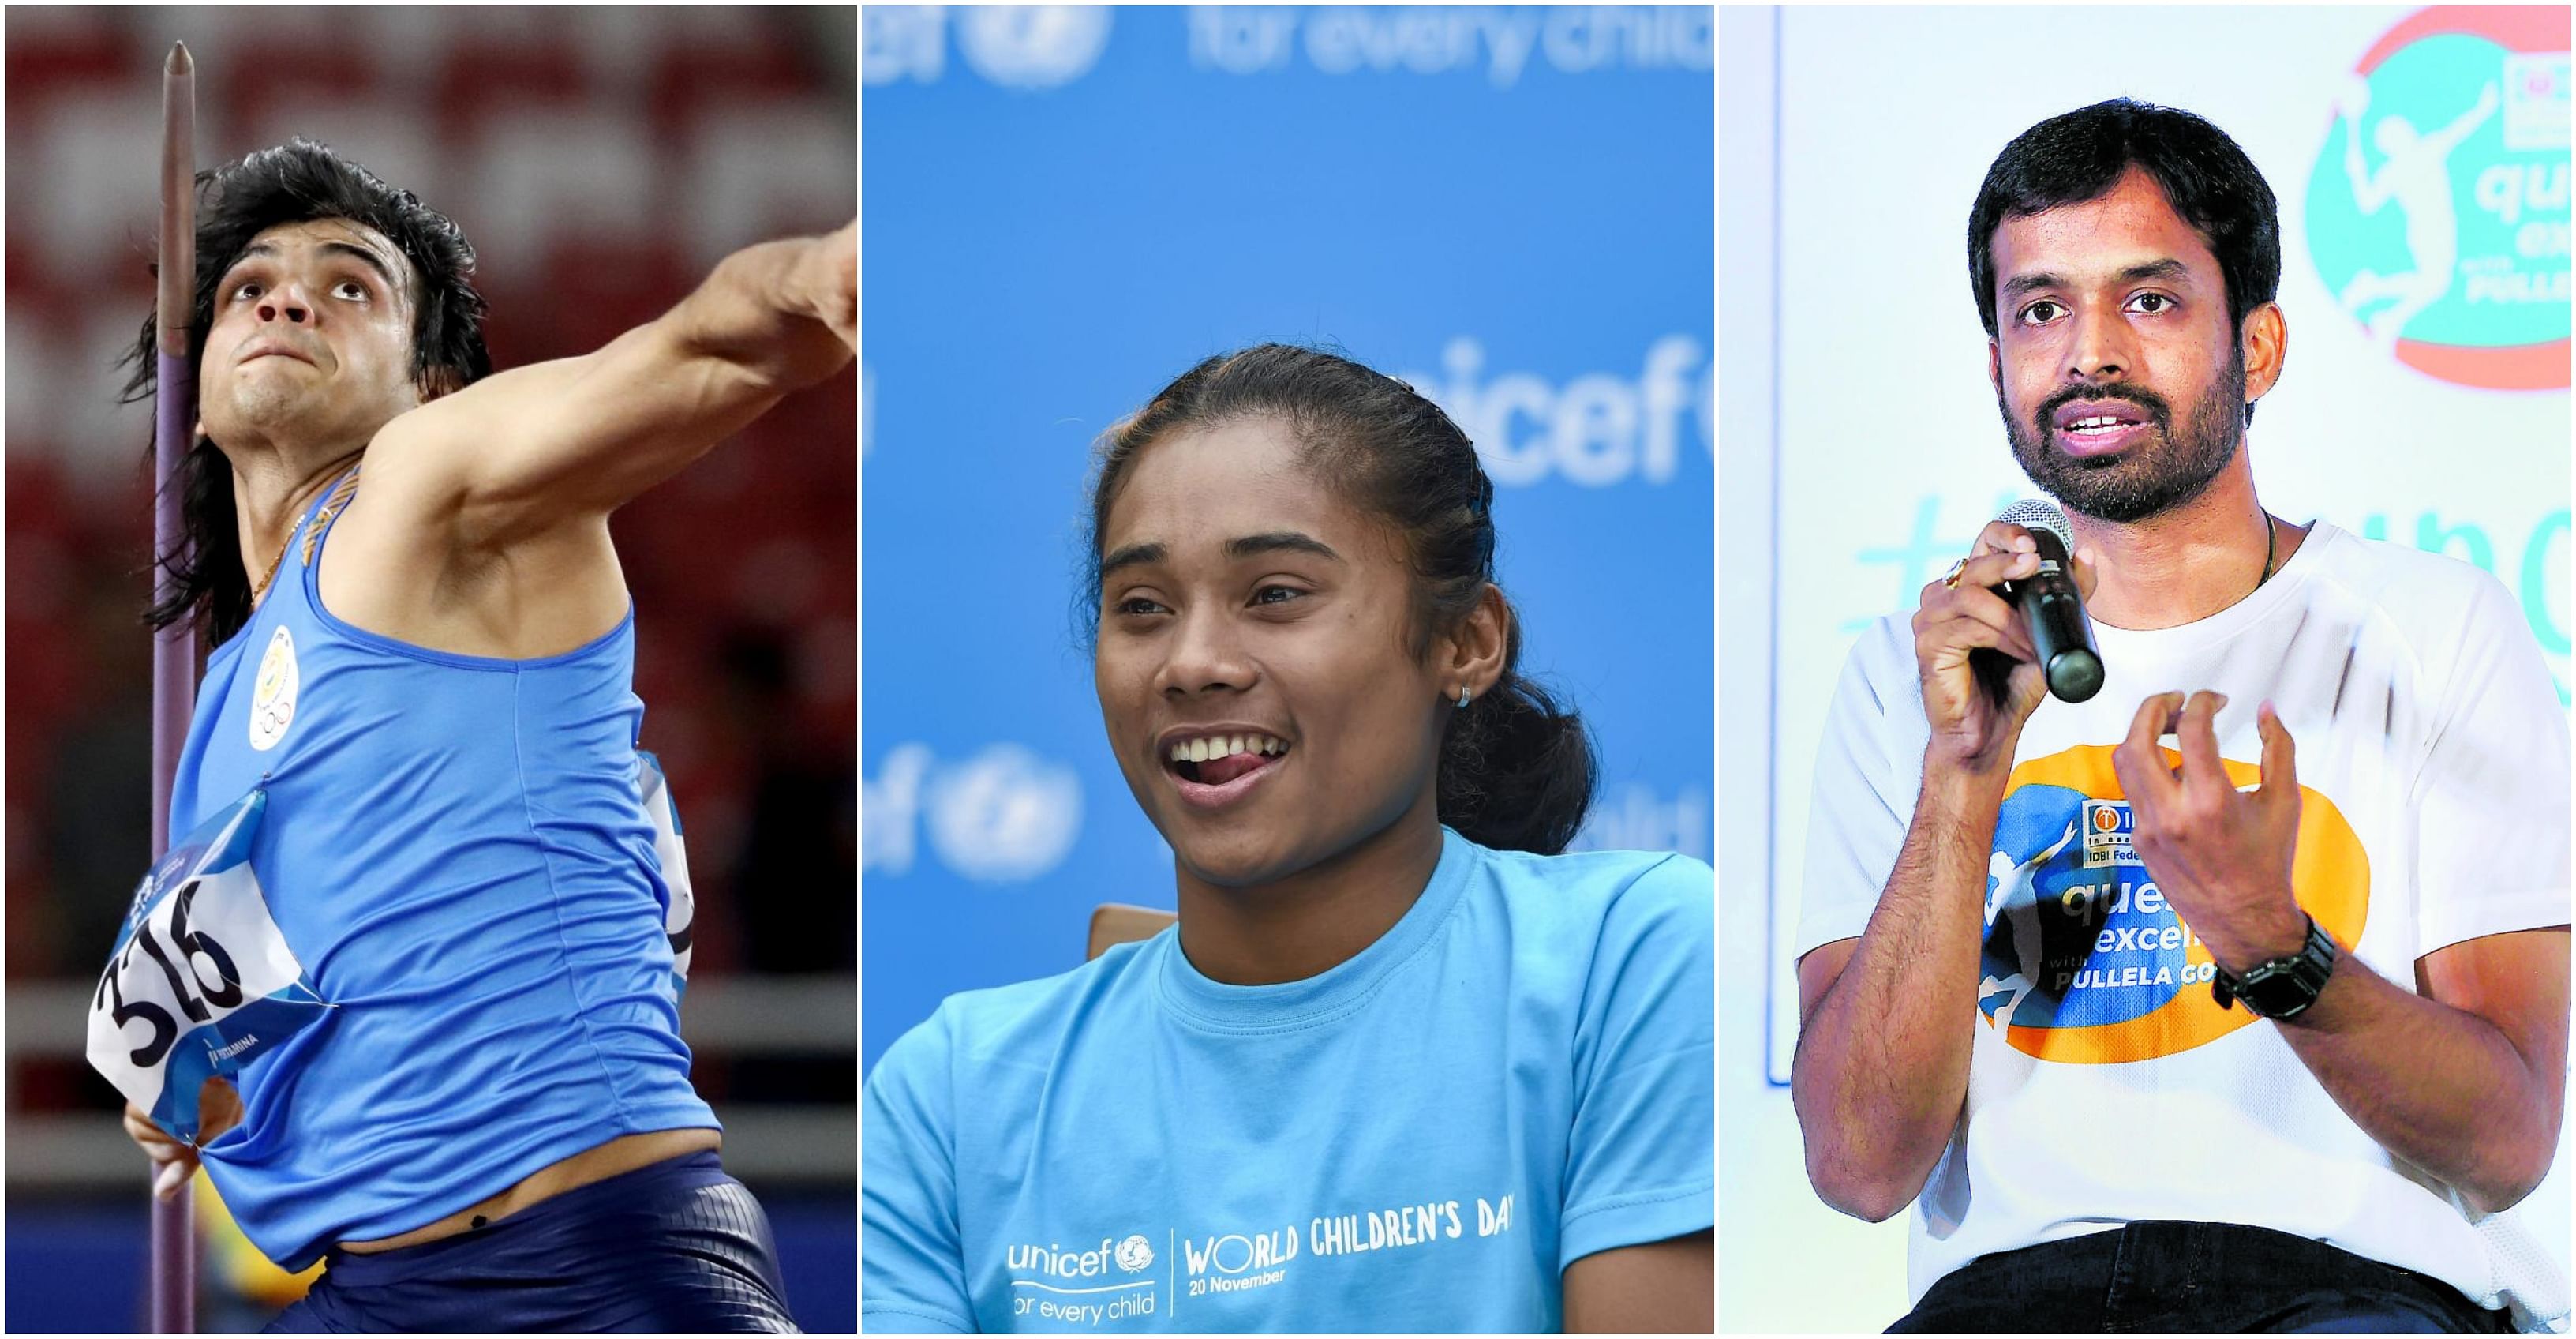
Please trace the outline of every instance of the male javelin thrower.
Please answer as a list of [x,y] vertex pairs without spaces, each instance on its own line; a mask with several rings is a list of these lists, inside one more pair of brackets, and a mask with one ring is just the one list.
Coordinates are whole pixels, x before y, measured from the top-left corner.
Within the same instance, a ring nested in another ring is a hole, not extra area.
[[[322,1280],[272,1327],[281,1331],[792,1330],[761,1208],[718,1164],[719,1124],[690,1086],[666,913],[674,893],[656,842],[672,840],[655,770],[636,751],[643,704],[631,692],[634,622],[607,516],[794,392],[841,373],[855,344],[856,231],[755,245],[726,258],[679,306],[589,355],[489,374],[470,246],[454,223],[324,147],[301,140],[250,155],[202,178],[190,356],[198,371],[198,436],[181,472],[187,537],[155,625],[195,614],[214,641],[171,798],[171,851],[140,893],[92,1014],[93,1057],[132,1099],[126,1126],[158,1163],[166,1196],[200,1157],[250,1240],[289,1270],[329,1256]],[[155,360],[148,324],[129,392],[148,389]]]
[[2281,378],[2287,346],[2275,199],[2249,158],[2213,124],[2186,112],[2114,100],[2044,121],[2014,140],[1992,165],[1969,216],[1969,268],[1999,404],[2018,463],[2065,508],[2107,678],[2089,701],[2049,702],[2031,631],[1994,587],[2041,572],[2031,532],[1998,521],[1905,622],[1884,618],[1852,651],[1819,757],[1798,953],[1803,1019],[1792,1079],[1811,1181],[1829,1205],[1877,1221],[1914,1204],[1906,1330],[2479,1332],[2566,1314],[2565,1277],[2503,1212],[2542,1180],[2556,1147],[2564,1095],[2569,1001],[2569,750],[2565,719],[2541,656],[2508,590],[2469,564],[2268,514],[2257,499],[2244,435],[2255,405]]

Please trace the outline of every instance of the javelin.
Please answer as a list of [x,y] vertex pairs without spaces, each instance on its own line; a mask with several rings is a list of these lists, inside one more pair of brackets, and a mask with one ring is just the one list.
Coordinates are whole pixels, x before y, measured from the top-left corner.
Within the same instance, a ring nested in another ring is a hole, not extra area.
[[[155,604],[173,594],[172,566],[186,559],[174,549],[183,541],[177,468],[193,447],[195,373],[189,355],[194,295],[193,64],[183,42],[175,44],[164,66],[159,267],[157,278],[154,473]],[[172,782],[193,709],[195,621],[184,615],[156,633],[152,669],[152,852],[155,865],[166,851]],[[192,1334],[195,1271],[192,1187],[183,1181],[170,1201],[151,1200],[151,1321],[154,1334]]]

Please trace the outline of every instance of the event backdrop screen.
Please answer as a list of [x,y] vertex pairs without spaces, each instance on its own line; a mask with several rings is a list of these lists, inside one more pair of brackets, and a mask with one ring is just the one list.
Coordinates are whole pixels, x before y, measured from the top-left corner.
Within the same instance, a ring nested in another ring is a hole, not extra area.
[[1569,695],[1593,725],[1603,760],[1601,799],[1580,844],[1711,853],[1713,14],[1708,8],[869,8],[863,10],[863,1065],[955,991],[1056,974],[1080,964],[1090,910],[1105,901],[1172,906],[1172,857],[1135,805],[1105,745],[1078,608],[1084,485],[1094,437],[1203,356],[1265,340],[1324,342],[1419,387],[1471,434],[1496,485],[1501,579],[1524,618],[1526,668]]

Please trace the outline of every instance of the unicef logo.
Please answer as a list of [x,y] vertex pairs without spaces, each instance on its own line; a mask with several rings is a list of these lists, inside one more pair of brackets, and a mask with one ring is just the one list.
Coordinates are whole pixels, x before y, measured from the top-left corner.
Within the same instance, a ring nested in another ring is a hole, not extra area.
[[1054,869],[1079,836],[1083,793],[1077,774],[1014,744],[995,744],[968,760],[947,767],[930,782],[925,811],[930,834],[946,863],[964,878],[990,882],[1023,881]]
[[877,776],[862,782],[862,868],[900,876],[911,872],[918,856],[916,837],[925,833],[940,862],[962,877],[983,882],[1022,882],[1051,872],[1067,857],[1080,834],[1084,791],[1077,771],[1014,743],[995,743],[960,761],[942,761],[924,743],[906,742],[890,748],[877,765]]
[[956,33],[965,61],[989,81],[1003,86],[1034,90],[1050,89],[1067,84],[1092,69],[1104,51],[1112,21],[1108,7],[1079,5],[1003,5],[959,9]]
[[2551,389],[2569,386],[2570,288],[2570,148],[2569,14],[2566,8],[2443,7],[2418,11],[2381,36],[2347,80],[2308,185],[2305,214],[2310,257],[2338,303],[2390,357],[2446,382],[2489,389]]
[[1129,1236],[1119,1243],[1115,1251],[1115,1260],[1120,1267],[1130,1273],[1140,1273],[1154,1264],[1155,1257],[1146,1238],[1140,1234]]

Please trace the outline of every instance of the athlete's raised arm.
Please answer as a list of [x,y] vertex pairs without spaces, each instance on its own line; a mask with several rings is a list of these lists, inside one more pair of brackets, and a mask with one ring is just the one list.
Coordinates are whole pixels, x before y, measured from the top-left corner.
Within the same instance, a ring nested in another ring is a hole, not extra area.
[[763,242],[727,256],[694,292],[658,319],[630,331],[594,353],[502,371],[394,419],[379,433],[368,460],[369,488],[398,494],[414,520],[431,522],[463,547],[488,549],[602,516],[687,465],[794,391],[817,383],[847,367],[855,348],[856,223],[828,236]]

